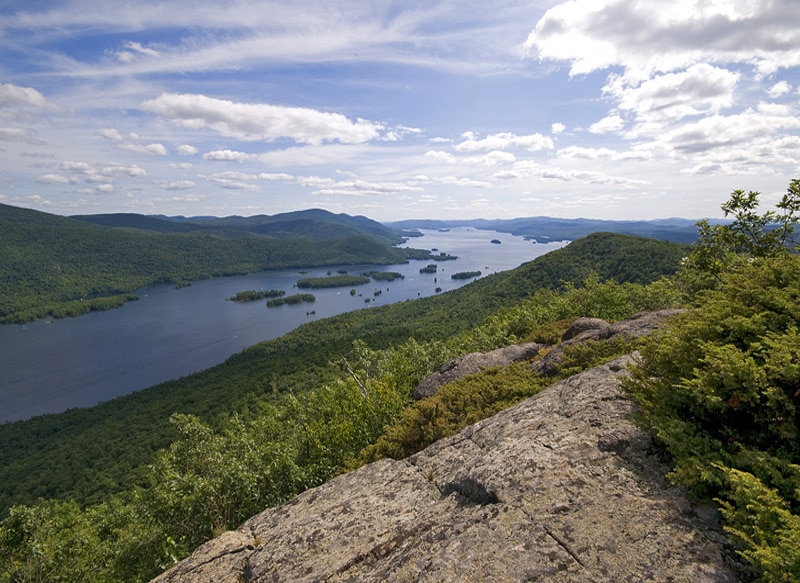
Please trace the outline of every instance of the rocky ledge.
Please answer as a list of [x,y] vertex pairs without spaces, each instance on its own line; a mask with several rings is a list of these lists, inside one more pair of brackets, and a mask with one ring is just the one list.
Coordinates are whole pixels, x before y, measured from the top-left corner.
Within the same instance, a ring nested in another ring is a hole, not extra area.
[[[737,581],[741,570],[721,530],[713,508],[693,506],[682,491],[664,480],[666,469],[652,452],[651,439],[629,419],[636,408],[621,389],[619,382],[633,356],[628,356],[557,383],[533,397],[401,461],[385,459],[341,476],[248,520],[241,527],[201,546],[194,554],[157,578],[155,582],[324,582],[353,581],[382,582],[546,581],[550,582],[635,581],[707,582]],[[607,324],[589,328],[609,333]]]

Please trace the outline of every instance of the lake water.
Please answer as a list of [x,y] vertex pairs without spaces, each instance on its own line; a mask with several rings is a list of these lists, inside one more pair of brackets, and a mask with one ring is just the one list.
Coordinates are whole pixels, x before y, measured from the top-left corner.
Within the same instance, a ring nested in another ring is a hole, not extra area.
[[[388,266],[342,266],[352,275],[368,270],[401,272],[406,278],[388,282],[373,282],[357,287],[358,295],[350,296],[350,288],[299,290],[293,287],[299,278],[335,275],[339,267],[313,268],[302,274],[298,269],[280,270],[194,282],[191,286],[176,290],[168,284],[138,290],[139,299],[112,311],[90,313],[76,318],[0,327],[0,424],[46,413],[57,413],[73,407],[85,407],[214,366],[250,345],[281,336],[307,321],[346,312],[431,295],[440,287],[443,293],[470,282],[449,278],[454,272],[481,271],[483,276],[510,269],[564,245],[559,243],[536,244],[508,234],[462,227],[447,232],[423,231],[424,236],[410,239],[406,246],[431,249],[459,256],[459,260],[438,262],[438,274],[420,274],[418,270],[433,261],[413,261],[408,264]],[[280,289],[289,294],[310,292],[316,296],[316,302],[267,308],[265,300],[243,304],[225,300],[242,290]]]

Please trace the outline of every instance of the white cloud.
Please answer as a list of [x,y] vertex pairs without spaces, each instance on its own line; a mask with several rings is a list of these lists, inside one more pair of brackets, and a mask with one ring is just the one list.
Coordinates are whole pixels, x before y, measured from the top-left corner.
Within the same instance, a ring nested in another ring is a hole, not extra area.
[[258,178],[263,180],[282,181],[291,181],[295,179],[292,175],[285,173],[259,173]]
[[782,80],[772,86],[768,91],[768,95],[772,98],[777,98],[785,95],[791,92],[791,86],[786,80]]
[[556,123],[551,124],[551,133],[555,135],[559,134],[565,131],[566,127],[563,123],[558,122],[554,122]]
[[247,141],[275,141],[279,139],[290,139],[299,143],[317,145],[328,142],[339,142],[345,144],[363,143],[378,138],[382,125],[359,119],[353,121],[340,114],[319,111],[307,108],[278,106],[269,104],[238,103],[199,95],[175,94],[164,93],[156,99],[145,101],[142,105],[143,109],[161,116],[189,129],[209,128],[225,136]]
[[168,154],[167,149],[163,144],[157,143],[145,145],[141,144],[133,144],[130,143],[126,144],[120,144],[118,147],[129,151],[151,155],[156,155],[163,156]]
[[547,149],[552,149],[554,146],[552,138],[537,133],[535,134],[519,136],[512,133],[506,132],[490,135],[485,138],[478,140],[473,132],[468,132],[462,135],[464,140],[454,146],[455,150],[461,152],[468,152],[501,150],[513,147],[524,149],[530,151],[537,151]]
[[611,175],[599,171],[581,170],[568,170],[555,166],[545,166],[533,161],[522,161],[515,164],[513,170],[496,177],[501,178],[511,178],[534,177],[546,180],[552,180],[570,182],[574,181],[588,184],[630,187],[650,184],[646,181]]
[[177,147],[177,153],[182,156],[189,156],[197,154],[199,150],[195,147],[191,145],[185,144]]
[[507,164],[512,163],[517,159],[512,153],[495,150],[482,156],[470,157],[463,159],[464,164],[474,165],[493,166],[500,164]]
[[625,126],[625,121],[617,114],[612,114],[592,124],[589,128],[589,132],[595,134],[614,133],[619,131]]
[[98,131],[98,135],[106,139],[113,141],[122,141],[124,138],[122,134],[118,130],[111,128],[105,128],[107,129],[102,129]]
[[733,105],[735,88],[740,78],[740,73],[702,63],[688,67],[685,71],[657,75],[635,86],[628,85],[623,75],[612,75],[604,88],[604,93],[613,96],[621,109],[635,112],[637,120],[644,122],[674,122],[689,116],[718,112]]
[[491,188],[491,183],[487,181],[482,181],[469,178],[449,176],[435,180],[435,182],[446,185],[455,186],[480,188],[482,189],[487,188]]
[[526,50],[544,60],[570,61],[570,75],[580,75],[621,65],[631,83],[651,77],[654,73],[681,70],[700,62],[735,63],[753,63],[763,75],[800,64],[800,15],[795,0],[772,0],[768,2],[749,0],[677,0],[667,3],[657,0],[569,0],[550,8],[539,21],[523,45]]
[[39,176],[36,181],[39,183],[48,184],[64,184],[70,182],[68,178],[62,175],[58,174],[44,174],[46,175]]
[[218,173],[211,175],[210,179],[215,180],[237,180],[241,181],[248,180],[254,180],[258,178],[258,176],[254,174],[250,174],[241,172],[229,171]]
[[15,127],[0,127],[0,141],[17,142],[39,145],[44,144],[44,142],[36,137],[31,129]]
[[0,108],[30,107],[47,108],[55,107],[38,91],[32,88],[22,87],[8,83],[0,84]]
[[130,165],[115,163],[88,164],[84,162],[70,161],[66,161],[61,164],[61,170],[73,176],[75,179],[98,183],[103,183],[112,181],[116,179],[125,177],[132,178],[140,178],[146,176],[146,171],[141,167],[137,165]]
[[777,131],[795,131],[800,129],[800,120],[789,107],[777,105],[762,104],[754,109],[750,108],[741,113],[727,116],[719,115],[706,117],[691,123],[687,123],[655,136],[661,144],[666,144],[675,151],[686,155],[704,153],[716,149],[726,149],[730,151],[732,146],[741,145],[757,148],[765,141],[770,141]]
[[432,150],[425,153],[425,156],[431,158],[438,159],[451,164],[456,162],[456,157],[453,155],[447,152],[439,150]]
[[557,154],[559,158],[570,160],[577,159],[594,160],[603,159],[607,159],[615,161],[630,160],[647,160],[653,157],[652,152],[644,151],[623,151],[621,152],[607,148],[596,148],[576,146],[569,146],[558,150]]
[[168,181],[160,182],[159,184],[164,190],[173,191],[178,191],[191,189],[196,187],[197,185],[194,181],[188,180],[183,180],[179,181]]
[[250,158],[250,156],[243,152],[228,150],[215,150],[203,154],[203,159],[209,161],[242,162]]

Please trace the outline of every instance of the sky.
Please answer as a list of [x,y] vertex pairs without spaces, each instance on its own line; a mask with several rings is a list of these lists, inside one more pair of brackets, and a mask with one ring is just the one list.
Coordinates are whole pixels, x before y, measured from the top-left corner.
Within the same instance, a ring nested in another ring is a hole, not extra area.
[[386,221],[420,218],[458,219],[545,216],[571,218],[632,219],[721,217],[720,206],[734,189],[761,191],[762,209],[770,208],[800,173],[800,12],[796,0],[544,0],[489,2],[482,0],[135,0],[0,0],[0,202],[64,215],[121,212],[175,215],[247,216],[319,208]]

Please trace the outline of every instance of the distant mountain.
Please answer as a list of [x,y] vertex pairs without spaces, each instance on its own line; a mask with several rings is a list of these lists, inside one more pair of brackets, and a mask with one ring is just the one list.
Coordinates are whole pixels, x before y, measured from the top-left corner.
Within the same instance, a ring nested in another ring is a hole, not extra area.
[[278,238],[290,238],[303,237],[316,241],[324,241],[359,234],[366,234],[391,244],[403,242],[403,233],[364,216],[352,216],[345,214],[336,214],[320,209],[310,209],[274,215],[257,215],[248,217],[236,216],[220,217],[172,217],[161,215],[145,215],[124,213],[92,215],[77,215],[70,218],[105,226],[155,231],[164,233],[187,232],[205,232],[211,234],[231,236],[236,233],[249,233]]
[[176,219],[127,213],[67,217],[0,204],[0,309],[0,323],[25,322],[47,317],[75,316],[91,311],[116,307],[133,298],[132,292],[147,285],[170,282],[182,285],[193,280],[286,267],[402,263],[413,253],[424,253],[392,246],[404,240],[401,232],[366,218],[313,210],[274,216]]
[[696,220],[674,218],[644,221],[619,221],[588,219],[563,219],[538,216],[505,220],[488,220],[484,219],[466,220],[407,220],[385,223],[388,227],[405,230],[418,229],[438,229],[464,227],[493,230],[543,241],[566,240],[576,240],[597,232],[609,232],[665,240],[682,243],[692,243],[697,237]]

